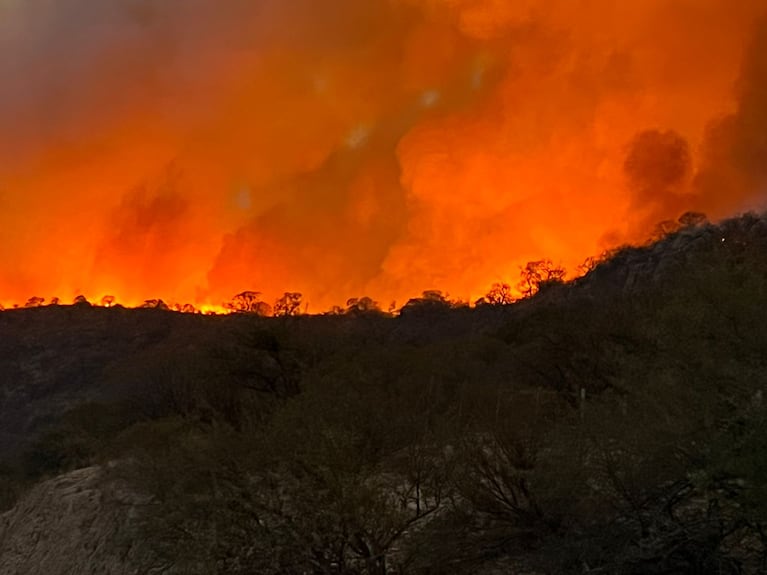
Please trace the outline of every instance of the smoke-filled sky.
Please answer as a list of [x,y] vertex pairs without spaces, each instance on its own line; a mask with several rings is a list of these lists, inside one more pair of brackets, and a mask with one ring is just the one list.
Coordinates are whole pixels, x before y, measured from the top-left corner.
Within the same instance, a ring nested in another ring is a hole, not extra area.
[[243,290],[262,291],[268,300],[286,291],[302,291],[315,312],[360,295],[401,303],[426,289],[441,289],[456,297],[476,298],[494,281],[515,281],[522,264],[547,257],[572,270],[587,257],[615,245],[645,238],[657,222],[694,208],[715,218],[763,205],[767,190],[767,9],[760,0],[289,0],[0,0],[0,303],[23,302],[32,295],[70,299],[79,292],[95,300],[108,293],[131,305],[148,298],[216,305]]

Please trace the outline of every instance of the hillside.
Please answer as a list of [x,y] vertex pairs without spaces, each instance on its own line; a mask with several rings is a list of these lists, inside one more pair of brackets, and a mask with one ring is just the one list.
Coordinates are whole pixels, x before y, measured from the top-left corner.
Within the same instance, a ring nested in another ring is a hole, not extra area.
[[271,318],[243,314],[206,316],[147,309],[53,306],[0,312],[0,529],[0,571],[19,573],[185,573],[373,575],[463,573],[762,573],[767,567],[767,421],[762,399],[767,378],[767,218],[750,214],[716,224],[696,222],[645,246],[619,249],[574,282],[552,285],[515,304],[467,307],[426,299],[414,301],[395,316],[374,312]]

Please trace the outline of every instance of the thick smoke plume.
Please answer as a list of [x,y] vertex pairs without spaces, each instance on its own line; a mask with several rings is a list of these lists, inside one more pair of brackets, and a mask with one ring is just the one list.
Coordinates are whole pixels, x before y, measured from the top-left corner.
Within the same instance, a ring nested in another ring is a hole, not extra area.
[[364,293],[386,304],[434,287],[464,298],[477,297],[493,282],[514,280],[524,262],[549,258],[572,269],[586,257],[622,242],[644,239],[656,222],[695,208],[715,218],[762,204],[767,186],[767,29],[763,1],[690,0],[633,2],[549,0],[219,0],[0,0],[0,303],[22,302],[31,295],[69,299],[80,292],[95,300],[108,293],[131,305],[150,298],[215,305],[248,288],[274,298],[284,291],[303,291],[315,312]]

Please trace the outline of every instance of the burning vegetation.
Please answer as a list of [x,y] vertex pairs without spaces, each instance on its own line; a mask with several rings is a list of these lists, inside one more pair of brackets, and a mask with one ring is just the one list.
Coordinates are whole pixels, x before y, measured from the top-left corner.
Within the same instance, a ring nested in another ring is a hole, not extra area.
[[143,309],[81,305],[19,309],[0,316],[0,572],[57,574],[77,572],[262,575],[490,575],[498,573],[764,575],[767,562],[767,417],[763,398],[767,381],[767,306],[767,215],[750,214],[713,224],[691,214],[656,242],[616,249],[576,281],[561,283],[557,269],[543,260],[526,267],[523,279],[539,291],[511,306],[514,288],[499,283],[474,307],[458,304],[439,291],[426,291],[390,317],[369,297],[352,298],[333,315],[298,315],[298,294],[285,294],[274,304],[270,319],[259,315],[264,299],[258,292],[241,292],[231,302],[238,313],[213,317]]
[[757,0],[613,3],[606,0],[503,2],[491,0],[335,0],[327,7],[312,0],[207,2],[200,0],[78,0],[0,3],[0,297],[5,307],[26,302],[31,294],[56,294],[67,303],[80,293],[95,303],[106,293],[124,305],[139,306],[148,296],[217,312],[243,289],[258,290],[273,309],[285,290],[303,294],[301,309],[324,310],[361,293],[381,302],[405,302],[435,287],[472,302],[494,284],[510,284],[513,290],[493,297],[519,297],[514,278],[527,263],[547,260],[572,271],[588,256],[645,239],[659,221],[675,220],[683,211],[705,212],[714,220],[762,205],[765,186],[767,42],[764,3]]

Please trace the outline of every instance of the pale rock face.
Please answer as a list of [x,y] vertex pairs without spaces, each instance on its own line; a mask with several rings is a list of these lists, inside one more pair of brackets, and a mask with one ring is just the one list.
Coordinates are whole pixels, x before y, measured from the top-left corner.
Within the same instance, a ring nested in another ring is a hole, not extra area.
[[132,544],[133,512],[137,498],[117,485],[114,481],[107,481],[102,467],[89,467],[70,472],[38,484],[20,499],[14,508],[0,516],[0,573],[11,575],[135,575],[138,571],[132,567],[139,549]]

